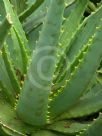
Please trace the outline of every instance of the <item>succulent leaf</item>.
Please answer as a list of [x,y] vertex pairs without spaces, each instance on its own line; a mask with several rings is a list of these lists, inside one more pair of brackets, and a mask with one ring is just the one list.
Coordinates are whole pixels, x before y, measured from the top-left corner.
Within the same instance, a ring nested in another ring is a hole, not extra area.
[[43,136],[41,135],[49,136],[93,136],[102,135],[102,100],[102,44],[102,1],[98,0],[95,1],[91,0],[0,0],[0,136]]
[[[101,24],[102,24],[100,19],[100,23],[99,25],[100,29],[97,30],[95,34],[92,35],[92,37],[90,37],[88,43],[84,46],[89,46],[89,48],[86,52],[82,52],[84,53],[84,57],[80,60],[78,61],[80,61],[79,65],[76,69],[72,76],[72,77],[69,81],[66,86],[61,93],[59,93],[51,103],[50,107],[51,107],[50,113],[51,111],[52,116],[57,116],[68,109],[71,106],[77,101],[85,90],[89,83],[93,75],[96,71],[101,61],[102,57],[102,48],[100,40],[101,40],[101,28],[102,28]],[[62,100],[64,103],[64,105],[62,107],[61,104]],[[94,54],[95,56],[94,61],[93,58]],[[86,69],[88,69],[87,71],[86,73]],[[84,79],[83,77],[84,75]],[[78,83],[78,87],[77,85]],[[91,42],[93,43],[90,43]],[[95,55],[96,54],[98,55]]]
[[12,24],[12,22],[10,18],[10,17],[9,13],[4,20],[0,25],[0,49],[2,49],[3,45],[3,43],[7,35],[10,28]]
[[84,129],[87,129],[90,124],[90,123],[85,122],[87,123],[82,123],[73,121],[69,121],[65,120],[63,121],[59,121],[52,124],[54,125],[51,125],[47,128],[57,132],[59,132],[64,134],[73,135],[77,134]]
[[61,115],[62,116],[58,118],[61,119],[63,119],[68,118],[66,119],[71,118],[75,118],[89,115],[101,110],[102,108],[102,100],[101,102],[102,95],[101,97],[102,93],[102,86],[100,84],[96,84],[95,86],[91,88],[91,89],[88,93],[81,97],[79,101],[67,112]]
[[[63,15],[64,7],[64,1],[62,0],[52,0],[51,4],[49,8],[48,13],[43,26],[41,34],[34,53],[33,54],[32,60],[25,83],[23,87],[23,90],[20,97],[19,102],[18,100],[17,112],[20,118],[21,117],[26,122],[31,124],[34,125],[42,125],[46,124],[47,120],[46,113],[47,115],[48,101],[49,101],[48,98],[50,93],[53,75],[54,73],[55,65],[57,56],[56,55],[57,46],[55,46],[59,43],[57,42],[59,37],[61,25],[63,20],[62,15]],[[43,78],[39,76],[39,74],[37,70],[38,65],[39,64],[43,56],[46,60],[46,55],[49,60],[43,62],[43,67],[41,67],[41,71],[44,77],[50,78],[48,80],[44,79]],[[56,59],[53,61],[50,59],[52,58]],[[30,115],[30,118],[27,117]],[[29,109],[28,112],[26,110]],[[25,114],[23,114],[24,112],[25,111]],[[56,11],[53,10],[56,9]],[[28,97],[29,95],[30,99]],[[32,102],[33,104],[33,105],[31,104]],[[49,36],[48,34],[49,32]]]
[[88,129],[84,131],[81,132],[79,136],[97,136],[98,133],[98,136],[101,136],[102,134],[102,126],[101,128],[102,124],[102,116],[100,113],[100,117],[99,115],[98,119],[94,119],[94,121],[92,125],[90,125]]
[[20,21],[24,21],[28,16],[29,18],[29,14],[30,15],[44,2],[44,0],[38,0],[32,5],[30,6],[32,7],[30,7],[24,11],[24,12],[19,15],[19,19]]

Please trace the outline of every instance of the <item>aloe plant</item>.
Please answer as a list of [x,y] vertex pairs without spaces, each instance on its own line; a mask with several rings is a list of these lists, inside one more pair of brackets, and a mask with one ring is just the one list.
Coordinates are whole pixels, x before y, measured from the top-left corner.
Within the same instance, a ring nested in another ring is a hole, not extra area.
[[102,114],[101,116],[102,105],[102,44],[102,3],[95,4],[88,0],[71,0],[73,1],[65,0],[38,0],[34,1],[30,0],[1,0],[0,3],[0,75],[0,133],[1,136],[64,136],[102,136]]

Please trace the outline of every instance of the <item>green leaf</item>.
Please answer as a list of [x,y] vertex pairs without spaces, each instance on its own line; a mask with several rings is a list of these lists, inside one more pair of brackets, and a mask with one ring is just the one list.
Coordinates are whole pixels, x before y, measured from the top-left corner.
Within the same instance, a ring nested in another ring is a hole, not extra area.
[[[24,30],[23,32],[22,24],[21,24],[17,15],[16,12],[13,11],[12,6],[9,1],[10,0],[4,0],[4,3],[6,12],[10,12],[9,13],[11,17],[11,19],[13,23],[13,27],[16,33],[17,38],[19,43],[18,45],[20,46],[19,51],[20,56],[21,54],[22,59],[19,60],[23,63],[21,63],[21,68],[23,69],[20,69],[23,74],[25,74],[25,73],[27,66],[27,60],[28,62],[27,57],[29,52],[29,48],[27,44],[27,40],[25,34]],[[13,49],[18,47],[15,47],[17,46],[13,47],[14,48]],[[10,47],[8,48],[12,48],[9,44]],[[15,43],[15,39],[11,39],[14,40]],[[16,58],[18,57],[17,55]],[[25,62],[26,59],[26,64]]]
[[101,136],[102,136],[102,115],[100,115],[94,122],[93,120],[93,124],[90,126],[89,127],[87,130],[81,132],[79,136],[98,136],[96,135]]
[[91,123],[83,123],[72,121],[65,120],[63,121],[58,121],[49,126],[48,129],[55,131],[60,133],[73,135],[77,134],[84,129],[87,129],[89,124]]
[[0,25],[0,49],[2,49],[3,45],[3,43],[7,35],[10,28],[12,24],[12,22],[9,14],[7,14],[6,18],[4,20]]
[[44,130],[40,130],[42,131],[34,132],[35,133],[30,136],[59,136],[54,133],[50,131]]
[[[20,118],[22,118],[24,121],[33,125],[40,126],[46,124],[47,120],[47,112],[48,104],[49,100],[48,99],[51,88],[53,75],[54,73],[55,65],[56,61],[56,52],[57,48],[58,40],[63,19],[62,17],[65,6],[64,5],[64,1],[62,0],[52,0],[51,4],[49,8],[48,13],[45,20],[37,45],[34,53],[33,54],[32,59],[28,72],[27,77],[24,84],[22,92],[20,98],[18,102],[17,108],[17,112]],[[42,61],[42,58],[46,60],[42,63],[44,64],[40,67],[43,74],[39,75],[39,69],[37,69],[38,64]],[[51,61],[53,60],[48,58],[54,58],[55,58],[55,61]],[[42,77],[43,76],[48,78],[48,80],[47,80]],[[47,57],[48,59],[47,60],[45,58]]]
[[86,94],[82,97],[78,101],[75,105],[66,112],[65,113],[61,115],[62,116],[57,118],[61,119],[70,118],[75,118],[89,115],[99,111],[102,109],[102,99],[101,101],[102,95],[102,86],[100,84],[96,84],[92,89],[91,87],[91,90]]
[[[102,48],[101,43],[102,25],[102,20],[100,19],[99,25],[99,29],[96,29],[96,32],[90,37],[88,43],[84,46],[89,48],[85,51],[83,51],[83,55],[82,59],[79,60],[79,64],[77,65],[76,66],[71,74],[71,76],[67,80],[64,86],[63,88],[62,86],[62,91],[56,96],[52,102],[51,101],[50,108],[51,116],[53,116],[55,117],[69,109],[72,105],[73,106],[83,93],[86,89],[90,82],[98,67],[102,58]],[[94,55],[94,60],[93,58]],[[63,106],[62,104],[63,101]]]
[[33,4],[27,9],[25,11],[19,15],[19,20],[22,22],[23,21],[33,13],[44,1],[45,0],[35,0],[37,1]]

